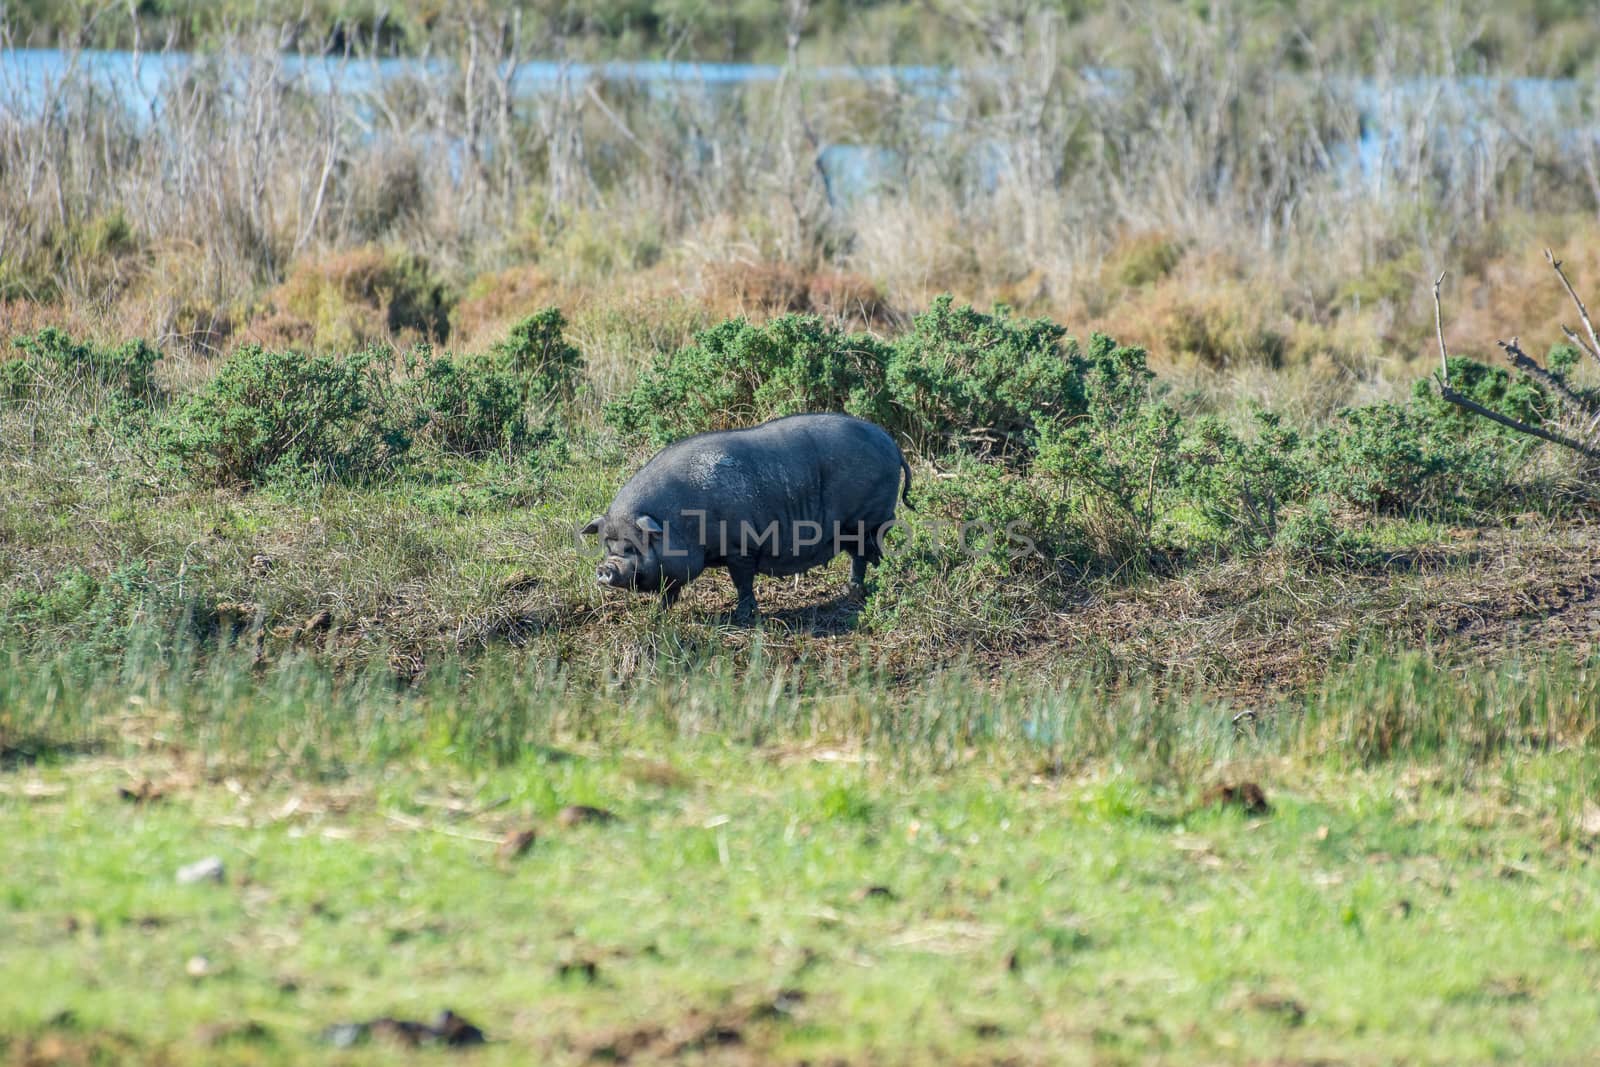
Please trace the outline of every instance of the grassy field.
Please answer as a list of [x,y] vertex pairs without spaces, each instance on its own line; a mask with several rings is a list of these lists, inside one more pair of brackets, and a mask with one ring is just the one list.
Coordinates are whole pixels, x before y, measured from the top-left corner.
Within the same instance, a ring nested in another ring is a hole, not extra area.
[[[1581,1062],[1594,1042],[1594,838],[1594,675],[1589,668],[1536,667],[1453,673],[1422,657],[1369,662],[1314,696],[1237,722],[1225,703],[940,677],[905,693],[862,682],[808,694],[760,671],[703,675],[631,693],[574,692],[533,664],[494,659],[476,676],[402,693],[377,678],[343,688],[306,663],[251,677],[246,668],[136,672],[91,683],[91,671],[12,664],[2,678],[7,935],[0,956],[8,987],[0,1023],[13,1062],[390,1062],[403,1046],[382,1034],[350,1051],[328,1045],[327,1027],[385,1016],[428,1021],[448,1007],[483,1029],[490,1041],[470,1062],[1218,1062]],[[220,880],[178,885],[177,869],[211,856],[223,861]]]
[[[1454,413],[1430,390],[1301,423],[1179,392],[1108,338],[1081,348],[1052,323],[939,303],[885,340],[797,317],[721,323],[607,389],[551,311],[531,317],[476,355],[375,349],[322,357],[243,346],[201,377],[144,344],[97,345],[45,330],[12,343],[0,409],[0,810],[7,831],[0,1054],[17,1063],[360,1062],[451,1055],[445,1034],[488,1035],[474,1062],[629,1062],[1579,1062],[1595,1039],[1591,853],[1600,830],[1595,633],[1600,556],[1583,462]],[[840,566],[758,586],[765,618],[735,626],[726,581],[707,575],[672,609],[597,589],[573,531],[665,437],[785,409],[868,403],[912,445],[917,504],[862,604],[844,596]],[[1554,421],[1554,399],[1526,380],[1460,361],[1455,379],[1501,410]],[[935,522],[1024,523],[1038,550],[1021,555],[935,537]]]
[[[1600,276],[1589,18],[1581,3],[1419,4],[1397,19],[1371,5],[1012,3],[705,5],[637,0],[580,8],[389,11],[363,2],[94,5],[0,2],[6,41],[66,48],[35,96],[0,99],[0,899],[0,1063],[889,1063],[1586,1063],[1598,1038],[1594,847],[1600,842],[1599,346],[1563,282],[1591,295]],[[915,487],[864,599],[847,596],[844,563],[756,586],[763,617],[736,625],[727,578],[707,574],[672,608],[595,587],[593,550],[573,535],[664,442],[804,410],[845,410],[882,424],[905,449]],[[772,60],[772,78],[715,86],[584,73],[523,94],[506,74],[518,60],[617,57]],[[130,107],[75,47],[135,44],[171,74]],[[330,92],[290,60],[332,53],[355,80]],[[939,64],[911,80],[824,70],[880,62]],[[846,190],[839,156],[882,165],[880,181]],[[427,54],[366,83],[374,57]]]
[[[141,344],[102,346],[46,331],[13,342],[0,413],[0,816],[6,829],[0,1054],[16,1063],[358,1062],[451,1055],[428,1025],[446,1008],[488,1035],[481,1062],[1577,1062],[1594,1043],[1593,847],[1600,828],[1595,631],[1600,558],[1585,464],[1449,410],[1431,390],[1299,423],[1177,392],[1109,338],[1082,349],[1049,322],[938,304],[883,341],[796,317],[717,325],[608,390],[546,312],[476,355],[378,349],[321,358],[244,346],[194,380]],[[726,580],[707,575],[672,609],[598,590],[572,532],[652,450],[651,438],[804,406],[885,402],[880,414],[912,443],[917,505],[861,604],[844,596],[840,566],[758,586],[765,618],[735,626]],[[1554,420],[1553,398],[1525,380],[1461,361],[1455,379],[1501,409]],[[935,538],[933,522],[1025,523],[1038,551],[1018,556]],[[178,873],[214,859],[221,869],[188,884]]]

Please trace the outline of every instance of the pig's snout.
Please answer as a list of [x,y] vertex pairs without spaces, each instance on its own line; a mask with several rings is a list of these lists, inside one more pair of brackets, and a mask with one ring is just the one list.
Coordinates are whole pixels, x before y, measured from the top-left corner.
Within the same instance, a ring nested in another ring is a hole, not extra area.
[[597,567],[595,576],[598,584],[603,585],[614,585],[618,583],[620,572],[615,560],[609,558]]

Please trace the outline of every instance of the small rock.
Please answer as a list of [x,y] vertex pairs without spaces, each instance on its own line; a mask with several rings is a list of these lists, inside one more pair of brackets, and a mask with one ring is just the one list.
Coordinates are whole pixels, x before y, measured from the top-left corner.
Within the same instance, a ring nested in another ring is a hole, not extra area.
[[503,863],[519,857],[527,853],[536,840],[536,833],[532,828],[527,829],[514,830],[507,833],[496,849],[496,858]]
[[608,824],[618,821],[618,816],[607,810],[586,805],[569,805],[561,810],[556,818],[560,826],[568,828],[586,824]]
[[456,1048],[484,1044],[487,1038],[479,1027],[449,1009],[439,1012],[433,1025],[385,1016],[366,1021],[337,1023],[325,1028],[321,1035],[322,1041],[336,1048],[345,1049],[362,1044],[371,1039],[381,1039],[404,1047],[415,1048],[427,1043]]
[[180,868],[175,875],[179,885],[191,885],[209,881],[220,885],[225,879],[225,867],[223,861],[216,857],[208,857]]
[[203,956],[197,955],[192,957],[186,962],[185,971],[192,978],[203,978],[212,974],[214,969],[210,960]]
[[324,1042],[338,1049],[348,1049],[364,1042],[370,1034],[370,1026],[366,1023],[336,1023],[322,1030],[321,1038]]

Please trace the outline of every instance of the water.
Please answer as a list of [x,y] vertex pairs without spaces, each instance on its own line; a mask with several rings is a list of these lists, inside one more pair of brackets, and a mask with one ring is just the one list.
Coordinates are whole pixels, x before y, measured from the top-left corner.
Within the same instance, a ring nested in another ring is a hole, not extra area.
[[[92,84],[136,102],[154,100],[193,71],[215,66],[220,57],[201,53],[98,51],[65,52],[53,49],[14,49],[0,52],[0,105],[25,111],[36,110],[48,100],[51,89],[68,78]],[[711,91],[777,82],[785,68],[769,64],[656,61],[614,61],[596,64],[529,61],[496,68],[500,78],[509,75],[518,99],[549,92],[564,84],[578,86],[600,81],[631,84],[650,89],[697,89]],[[280,54],[269,57],[282,79],[316,92],[338,91],[350,95],[370,94],[402,79],[445,77],[453,64],[437,58],[352,58],[318,55]],[[961,77],[958,71],[927,66],[803,67],[799,76],[811,82],[892,84],[901,90],[932,97],[954,91]]]
[[[1553,137],[1564,151],[1582,150],[1600,141],[1595,87],[1564,79],[1462,77],[1335,81],[1330,91],[1348,103],[1358,120],[1354,139],[1329,146],[1333,166],[1369,183],[1381,182],[1408,145],[1415,143],[1415,123],[1424,115],[1435,145],[1474,148],[1492,140],[1525,145],[1535,137]],[[55,88],[63,84],[89,86],[112,98],[124,100],[137,121],[157,120],[168,94],[199,72],[221,78],[246,76],[225,57],[203,54],[23,49],[0,52],[0,112],[34,115],[50,105]],[[710,97],[780,80],[785,68],[770,64],[652,61],[589,63],[530,61],[497,70],[509,77],[516,99],[527,100],[564,90],[578,94],[596,82],[631,85],[653,95],[700,94]],[[452,63],[437,58],[353,58],[283,54],[252,60],[249,70],[314,93],[336,93],[372,101],[387,87],[406,79],[442,81],[451,75]],[[870,84],[887,86],[931,105],[918,128],[935,144],[953,128],[935,105],[965,91],[965,82],[986,74],[928,66],[804,67],[796,75],[810,84]],[[876,144],[837,142],[820,146],[820,164],[836,206],[860,199],[901,176],[905,161],[894,151]],[[1005,144],[980,140],[969,155],[980,181],[997,181]],[[1132,78],[1119,70],[1080,71],[1090,90],[1111,95],[1131,90]]]

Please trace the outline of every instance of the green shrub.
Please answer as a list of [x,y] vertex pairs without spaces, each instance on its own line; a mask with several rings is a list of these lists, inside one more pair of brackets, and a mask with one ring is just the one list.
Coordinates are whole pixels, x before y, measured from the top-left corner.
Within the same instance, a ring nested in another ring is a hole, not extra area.
[[1274,540],[1277,547],[1291,558],[1318,569],[1325,565],[1347,565],[1358,560],[1364,549],[1360,536],[1338,524],[1326,498],[1315,498],[1280,524]]
[[787,414],[811,410],[844,410],[876,422],[921,448],[941,451],[974,439],[1025,449],[1025,433],[1043,419],[1081,410],[1080,365],[1075,346],[1062,350],[1063,328],[1046,320],[1017,319],[1002,311],[986,315],[942,297],[890,346],[866,335],[844,333],[814,316],[786,315],[759,326],[737,318],[696,334],[694,344],[653,362],[629,392],[606,406],[606,418],[621,432],[660,444],[693,433],[746,425]]
[[124,403],[142,407],[159,399],[161,392],[154,375],[154,367],[161,353],[142,340],[132,340],[109,349],[77,341],[58,328],[48,327],[33,334],[16,337],[12,343],[23,355],[0,366],[0,395],[17,399],[36,394],[41,386],[78,395],[101,391]]
[[497,369],[516,378],[525,404],[547,413],[573,399],[584,364],[581,353],[564,335],[566,321],[557,307],[548,307],[517,322],[511,329],[507,338],[491,346],[490,357]]
[[551,438],[559,412],[574,398],[583,362],[580,351],[563,336],[565,322],[558,308],[548,308],[515,324],[506,340],[496,343],[486,356],[435,356],[427,346],[420,346],[410,363],[411,391],[417,409],[416,422],[419,431],[444,450],[468,454],[520,448]]
[[206,386],[178,407],[158,429],[157,449],[197,481],[211,485],[260,484],[281,476],[360,478],[386,468],[405,453],[411,443],[405,427],[390,401],[387,370],[394,356],[389,350],[376,347],[346,358],[267,351],[251,345],[235,352]]
[[959,543],[959,555],[964,561],[985,560],[995,564],[999,575],[1009,575],[1028,568],[1052,569],[1057,561],[1082,562],[1083,542],[1067,500],[1050,485],[996,463],[959,455],[947,475],[925,487],[919,510],[935,538],[954,546]]
[[[1502,367],[1488,365],[1463,357],[1451,357],[1449,361],[1450,385],[1454,390],[1479,404],[1524,422],[1536,425],[1542,422],[1550,406],[1542,387],[1526,375],[1513,373]],[[1413,391],[1412,402],[1417,409],[1438,424],[1441,431],[1459,434],[1493,434],[1499,436],[1514,435],[1443,399],[1428,381],[1419,381]]]
[[661,444],[698,432],[748,425],[783,415],[812,410],[847,410],[868,417],[880,414],[886,349],[871,336],[847,334],[826,324],[819,317],[790,314],[758,326],[738,317],[697,333],[693,344],[652,362],[629,392],[605,406],[605,418],[622,433]]
[[449,355],[434,356],[424,347],[412,369],[411,387],[418,410],[416,421],[419,433],[444,450],[469,455],[520,446],[526,441],[527,429],[522,392],[516,378],[482,357],[455,358]]
[[[49,576],[48,583],[36,589],[18,590],[0,602],[0,639],[15,639],[23,643],[36,642],[47,645],[69,641],[77,648],[116,657],[126,655],[131,634],[148,629],[153,618],[173,625],[192,625],[196,620],[196,606],[191,599],[178,600],[187,583],[175,581],[145,560],[126,563],[101,576],[76,567]],[[204,565],[192,566],[186,576],[188,589],[195,588]]]
[[1083,413],[1073,418],[1056,418],[1042,424],[1035,437],[1037,455],[1032,469],[1058,486],[1062,496],[1088,511],[1114,520],[1101,533],[1102,550],[1130,559],[1149,555],[1164,499],[1177,482],[1180,470],[1181,417],[1155,393],[1143,348],[1120,346],[1102,334],[1093,336],[1081,382]]
[[32,365],[25,357],[0,361],[0,402],[24,400],[32,394],[36,376]]
[[1569,343],[1559,343],[1551,346],[1548,352],[1545,364],[1548,370],[1564,380],[1582,360],[1582,351],[1577,347]]
[[1304,496],[1307,486],[1300,437],[1275,414],[1258,410],[1255,414],[1257,433],[1253,440],[1244,439],[1215,417],[1207,416],[1194,421],[1180,449],[1180,484],[1186,498],[1222,537],[1225,546],[1241,548],[1256,548],[1271,544],[1278,537],[1280,512],[1285,504]]
[[1531,439],[1491,429],[1481,418],[1463,428],[1453,415],[1443,417],[1427,401],[1404,404],[1386,402],[1340,412],[1342,425],[1328,428],[1313,441],[1316,486],[1338,500],[1383,513],[1404,514],[1486,508],[1505,498],[1517,469],[1535,447]]
[[921,447],[947,447],[976,431],[1002,443],[1022,445],[1026,434],[1044,419],[1077,414],[1083,408],[1082,365],[1074,343],[1063,352],[1064,328],[1046,319],[1017,319],[1000,309],[993,314],[981,314],[969,306],[955,306],[950,296],[942,296],[893,344],[887,364],[887,397],[872,412],[886,425],[903,433]]
[[[905,628],[985,638],[1003,636],[1054,601],[1061,579],[1090,557],[1074,515],[1051,487],[999,463],[958,454],[943,477],[920,482],[917,512],[904,515],[877,576],[878,590],[868,604],[863,621],[868,628],[889,631]],[[1041,590],[1054,588],[1056,593],[1041,595]]]

